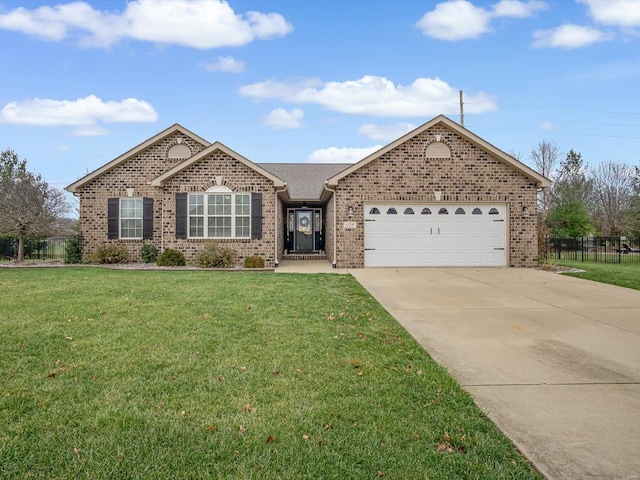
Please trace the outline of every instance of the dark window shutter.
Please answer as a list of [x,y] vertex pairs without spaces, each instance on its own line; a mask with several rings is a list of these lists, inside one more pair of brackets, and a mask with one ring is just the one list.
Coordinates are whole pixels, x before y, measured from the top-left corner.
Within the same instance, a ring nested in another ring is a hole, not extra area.
[[187,238],[187,218],[188,204],[187,206],[188,198],[187,193],[176,193],[176,222],[175,235],[177,239],[182,239]]
[[262,235],[262,193],[251,193],[251,238],[261,239]]
[[143,198],[143,239],[153,239],[153,198]]
[[119,198],[108,198],[108,239],[115,239],[119,238]]

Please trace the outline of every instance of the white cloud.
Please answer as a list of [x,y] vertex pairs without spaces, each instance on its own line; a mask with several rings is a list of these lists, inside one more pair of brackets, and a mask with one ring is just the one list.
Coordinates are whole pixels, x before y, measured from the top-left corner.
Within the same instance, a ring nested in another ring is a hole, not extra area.
[[224,57],[218,57],[215,63],[202,62],[200,65],[207,71],[214,72],[239,73],[244,71],[245,66],[245,62],[234,59],[232,56],[226,56]]
[[[441,113],[450,114],[459,111],[459,90],[455,89],[439,78],[419,78],[409,85],[396,85],[385,77],[367,75],[357,80],[341,82],[330,82],[324,83],[314,80],[286,82],[266,81],[244,86],[239,89],[240,94],[257,100],[268,99],[276,99],[293,103],[310,103],[320,105],[330,110],[351,114],[371,115],[382,117],[415,117],[434,116]],[[482,92],[477,94],[465,94],[466,112],[472,114],[497,110],[497,105],[491,96]]]
[[283,36],[292,31],[293,27],[279,14],[250,11],[245,14],[237,14],[224,0],[135,0],[127,3],[124,11],[117,13],[97,10],[87,3],[80,1],[52,6],[42,6],[31,10],[21,7],[0,15],[0,29],[17,31],[52,41],[60,41],[69,37],[77,39],[82,46],[108,47],[124,39],[132,39],[163,44],[174,44],[203,50],[226,46],[242,46],[255,40]]
[[385,124],[381,125],[375,124],[364,124],[359,127],[358,134],[362,135],[373,140],[384,141],[389,141],[394,140],[404,135],[417,127],[416,125],[409,123],[397,123],[393,124]]
[[533,40],[532,47],[539,47],[566,48],[568,49],[585,47],[594,43],[611,40],[611,35],[595,28],[577,25],[567,24],[554,29],[544,30],[536,30],[533,34]]
[[278,108],[269,113],[263,120],[265,125],[275,129],[295,129],[303,127],[302,122],[304,114],[303,110],[295,108],[289,111],[281,108]]
[[491,30],[490,24],[491,14],[487,11],[481,8],[475,6],[467,0],[453,0],[437,4],[434,10],[426,13],[415,25],[427,36],[442,40],[447,40],[451,41],[465,39],[477,38],[482,34]]
[[337,147],[331,147],[314,151],[306,160],[307,163],[354,163],[366,157],[372,153],[382,148],[382,145],[376,145],[374,146],[361,148]]
[[106,102],[93,95],[75,100],[57,100],[36,98],[20,102],[9,102],[0,112],[0,120],[6,123],[21,125],[38,126],[94,126],[98,121],[109,122],[140,123],[157,121],[157,114],[152,105],[147,102],[133,98],[125,99],[119,102],[111,101]]
[[85,137],[96,136],[101,136],[110,135],[111,131],[103,127],[96,125],[86,126],[73,129],[72,135],[77,136]]
[[547,120],[545,120],[539,125],[540,129],[547,131],[553,131],[555,130],[555,126],[551,121]]
[[477,7],[468,0],[447,0],[436,5],[435,9],[428,12],[416,23],[416,27],[420,29],[424,35],[441,40],[452,41],[477,38],[483,34],[491,31],[491,19],[498,17],[526,18],[533,15],[536,11],[548,8],[546,2],[539,0],[530,0],[526,1],[516,0],[501,0],[489,9]]
[[548,6],[545,1],[534,0],[530,0],[526,2],[517,0],[502,0],[492,6],[493,16],[498,17],[525,18],[532,16],[536,12],[540,10],[546,10]]
[[587,5],[589,14],[597,23],[605,25],[623,27],[640,27],[640,1],[636,0],[576,0],[580,3]]

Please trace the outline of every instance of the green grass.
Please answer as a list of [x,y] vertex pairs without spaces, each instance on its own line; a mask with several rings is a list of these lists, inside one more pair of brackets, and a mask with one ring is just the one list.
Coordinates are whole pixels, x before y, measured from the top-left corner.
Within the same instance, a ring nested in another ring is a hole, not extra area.
[[0,269],[1,302],[0,321],[0,478],[168,479],[172,478],[269,479],[366,479],[541,478],[452,379],[351,276],[189,271],[127,271],[88,268]]
[[640,290],[640,263],[614,264],[605,263],[573,262],[563,260],[555,262],[555,264],[585,270],[585,272],[575,273],[567,273],[567,275],[599,282]]

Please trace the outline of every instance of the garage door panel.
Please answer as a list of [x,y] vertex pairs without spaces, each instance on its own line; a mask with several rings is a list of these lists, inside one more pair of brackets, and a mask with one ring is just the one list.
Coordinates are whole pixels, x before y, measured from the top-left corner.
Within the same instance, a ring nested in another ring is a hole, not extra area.
[[[442,205],[371,204],[365,207],[365,266],[505,266],[505,221],[506,205],[497,205],[450,204],[445,206],[449,215],[438,215]],[[375,215],[371,214],[371,209],[374,205],[381,214]],[[407,208],[413,208],[414,215],[403,214]],[[398,213],[392,216],[386,213],[393,207]],[[420,213],[427,207],[433,213],[429,215]],[[466,212],[463,214],[455,214],[456,210]],[[480,214],[471,214],[475,210]]]

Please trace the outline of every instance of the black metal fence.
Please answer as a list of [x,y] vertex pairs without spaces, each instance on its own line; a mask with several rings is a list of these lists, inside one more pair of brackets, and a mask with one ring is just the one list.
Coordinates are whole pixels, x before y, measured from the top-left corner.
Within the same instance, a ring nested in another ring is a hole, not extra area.
[[[71,235],[72,236],[40,238],[25,238],[24,259],[47,260],[54,260],[67,261],[67,245],[69,241],[77,239],[77,236]],[[18,239],[13,237],[0,237],[0,261],[5,261],[18,258]]]
[[640,263],[640,237],[582,237],[570,238],[553,236],[546,238],[544,255],[547,260],[562,260],[582,262],[615,263]]

